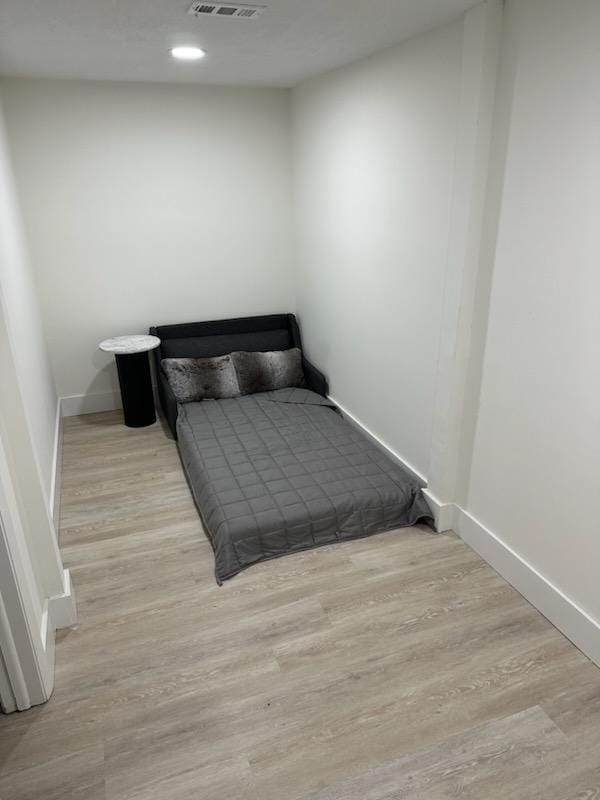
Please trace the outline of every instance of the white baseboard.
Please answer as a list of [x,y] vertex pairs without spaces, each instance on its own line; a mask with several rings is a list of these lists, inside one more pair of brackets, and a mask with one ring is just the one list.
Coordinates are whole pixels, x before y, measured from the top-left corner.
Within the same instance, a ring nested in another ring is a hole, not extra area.
[[[122,402],[119,390],[67,396],[59,398],[60,414],[61,417],[66,417],[115,410],[122,408]],[[153,393],[157,412],[160,406],[157,387],[153,385]]]
[[55,628],[50,617],[48,601],[46,600],[44,604],[42,615],[40,634],[43,653],[39,653],[38,666],[43,687],[43,696],[30,700],[27,706],[36,705],[49,699],[52,693],[54,685],[55,663]]
[[74,587],[71,581],[70,572],[67,568],[63,570],[63,592],[47,599],[48,625],[52,631],[64,628],[71,627],[77,623],[77,617]]
[[404,459],[394,450],[373,433],[367,426],[352,414],[337,400],[331,396],[327,398],[338,407],[346,419],[358,429],[380,449],[384,452],[403,468],[409,472],[425,484],[427,483],[427,478],[408,462]]
[[75,416],[83,414],[95,413],[118,409],[122,407],[120,392],[118,391],[110,391],[86,394],[73,395],[60,398],[61,417]]
[[594,619],[497,536],[469,513],[463,509],[456,506],[456,531],[465,542],[471,547],[588,657],[600,667],[600,623]]
[[49,502],[49,506],[50,514],[55,524],[58,525],[60,512],[60,493],[62,457],[62,443],[63,439],[61,403],[60,397],[57,402],[54,442],[54,446]]
[[439,533],[447,531],[454,530],[455,526],[457,507],[455,503],[442,503],[429,489],[425,488],[423,492],[433,513],[436,531]]
[[71,627],[77,623],[77,615],[74,590],[71,581],[69,569],[64,569],[63,574],[63,593],[46,599],[43,606],[40,631],[40,636],[43,653],[39,653],[38,665],[39,673],[43,686],[43,695],[30,701],[24,708],[44,702],[50,698],[54,685],[55,663],[55,632],[60,629]]

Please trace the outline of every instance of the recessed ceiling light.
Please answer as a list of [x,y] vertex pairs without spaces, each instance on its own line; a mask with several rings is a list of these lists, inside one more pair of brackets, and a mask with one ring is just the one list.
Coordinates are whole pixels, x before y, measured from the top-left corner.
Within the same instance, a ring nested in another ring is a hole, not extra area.
[[206,55],[205,51],[197,47],[191,46],[181,46],[171,49],[171,53],[173,57],[179,60],[192,61],[198,60],[202,58]]

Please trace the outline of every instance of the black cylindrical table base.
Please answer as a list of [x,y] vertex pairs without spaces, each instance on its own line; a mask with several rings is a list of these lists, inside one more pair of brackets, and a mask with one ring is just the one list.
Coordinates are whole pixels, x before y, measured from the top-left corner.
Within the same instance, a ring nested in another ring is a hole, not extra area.
[[125,425],[134,428],[147,426],[153,424],[156,420],[148,351],[130,354],[115,354],[116,362],[121,392]]

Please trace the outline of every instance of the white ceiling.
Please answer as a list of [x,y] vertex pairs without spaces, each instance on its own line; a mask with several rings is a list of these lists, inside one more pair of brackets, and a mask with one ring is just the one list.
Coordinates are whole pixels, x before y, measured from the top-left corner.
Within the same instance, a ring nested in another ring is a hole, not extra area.
[[[291,86],[311,76],[348,63],[410,37],[451,21],[480,0],[257,0],[269,8],[256,20],[193,17],[186,12],[192,0],[0,0],[0,75],[8,76],[161,81],[280,86]],[[202,62],[178,63],[169,56],[171,46],[197,44],[209,53]]]

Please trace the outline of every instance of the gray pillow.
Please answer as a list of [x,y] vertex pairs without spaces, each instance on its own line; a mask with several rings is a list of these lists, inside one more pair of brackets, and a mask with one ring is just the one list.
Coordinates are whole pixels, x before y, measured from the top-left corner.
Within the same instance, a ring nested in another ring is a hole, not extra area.
[[218,399],[236,397],[240,394],[236,373],[231,357],[227,355],[213,358],[166,358],[161,361],[161,367],[178,402],[183,403],[197,401],[207,398]]
[[301,352],[298,347],[282,351],[258,352],[233,352],[231,356],[237,375],[239,388],[242,395],[272,391],[289,387],[304,386],[304,377]]

